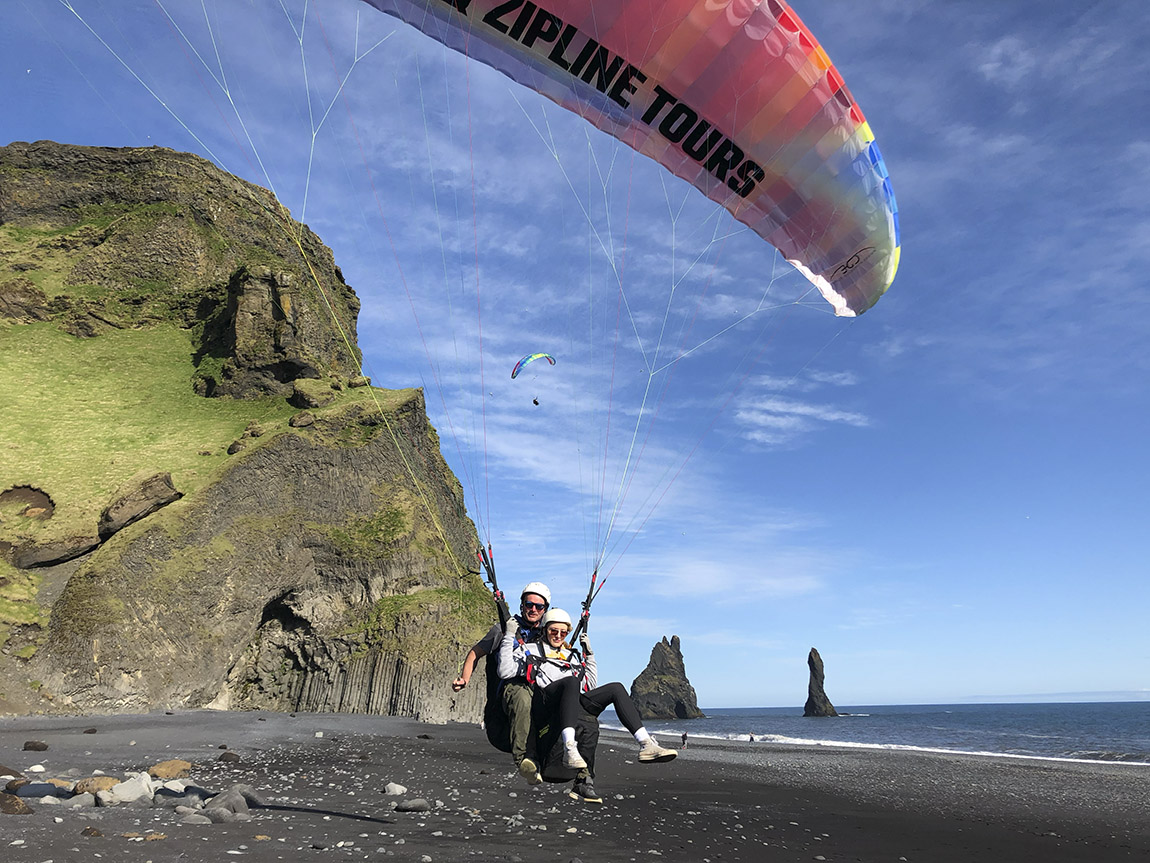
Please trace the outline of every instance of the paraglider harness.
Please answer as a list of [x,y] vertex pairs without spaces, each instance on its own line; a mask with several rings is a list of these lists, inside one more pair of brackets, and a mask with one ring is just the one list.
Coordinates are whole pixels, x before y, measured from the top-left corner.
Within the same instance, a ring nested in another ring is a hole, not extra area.
[[[497,672],[498,659],[495,651],[488,655],[485,670],[487,685],[484,712],[484,727],[491,746],[504,752],[511,753],[510,724],[502,705],[501,692],[503,682]],[[542,777],[548,782],[567,782],[576,777],[577,771],[563,765],[563,745],[558,724],[549,722],[543,717],[537,717],[547,724],[537,724],[537,751],[540,756]],[[576,727],[576,740],[593,777],[595,751],[598,743],[599,729],[598,718],[582,712]],[[479,548],[478,556],[486,573],[496,603],[500,629],[505,632],[512,615],[503,593],[498,587],[491,548]],[[591,584],[578,625],[572,633],[571,642],[575,643],[579,633],[586,628],[590,605],[597,593],[595,586],[597,574],[593,574]],[[527,683],[534,683],[536,669],[543,661],[563,664],[564,660],[548,659],[528,654]],[[578,657],[580,690],[583,690],[586,670],[582,655],[572,647],[572,655]]]
[[525,678],[528,683],[534,686],[539,681],[540,669],[544,666],[553,666],[561,672],[558,676],[566,674],[573,676],[579,681],[580,691],[587,691],[585,659],[579,651],[573,647],[568,647],[570,658],[566,659],[546,656],[528,652]]

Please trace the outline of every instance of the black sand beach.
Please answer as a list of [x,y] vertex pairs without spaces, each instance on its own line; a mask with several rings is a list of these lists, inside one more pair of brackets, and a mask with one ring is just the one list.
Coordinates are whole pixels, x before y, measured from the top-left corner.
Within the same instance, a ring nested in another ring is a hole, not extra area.
[[[78,809],[22,798],[34,811],[28,815],[0,815],[0,861],[38,863],[88,860],[161,861],[393,859],[399,861],[640,861],[660,858],[678,861],[1085,861],[1150,860],[1150,766],[1087,764],[923,753],[691,741],[689,749],[668,765],[640,765],[630,739],[606,732],[600,746],[596,783],[603,805],[572,800],[565,785],[528,786],[511,770],[510,757],[489,748],[480,728],[465,725],[429,726],[402,719],[328,714],[221,713],[204,711],[134,716],[0,719],[0,764],[36,779],[84,777],[98,770],[119,777],[177,757],[196,763],[190,779],[212,792],[249,784],[267,805],[251,809],[251,821],[186,825],[172,809],[109,807]],[[429,812],[395,812],[396,801],[426,798]],[[390,781],[407,787],[407,794],[388,797],[383,790]],[[47,743],[47,751],[23,751],[30,739]],[[220,762],[221,745],[239,756],[239,761]]]

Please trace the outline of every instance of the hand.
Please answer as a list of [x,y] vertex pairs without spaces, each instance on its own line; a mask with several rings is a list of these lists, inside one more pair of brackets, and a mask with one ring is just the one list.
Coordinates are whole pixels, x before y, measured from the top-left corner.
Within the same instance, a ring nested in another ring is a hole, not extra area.
[[582,651],[585,656],[593,655],[593,651],[590,646],[587,633],[580,633],[579,639],[579,643]]
[[465,688],[468,682],[461,677],[452,682],[452,688],[454,692],[458,692]]

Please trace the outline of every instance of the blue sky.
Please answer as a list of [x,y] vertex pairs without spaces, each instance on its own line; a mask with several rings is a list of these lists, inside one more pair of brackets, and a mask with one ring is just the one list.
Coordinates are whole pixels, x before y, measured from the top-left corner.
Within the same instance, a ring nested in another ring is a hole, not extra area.
[[[358,2],[117,2],[21,0],[6,4],[0,36],[0,143],[45,139],[106,146],[158,145],[196,152],[273,191],[323,238],[364,302],[358,330],[368,372],[379,386],[425,386],[430,413],[508,591],[531,579],[550,582],[558,604],[576,611],[599,546],[609,549],[590,627],[604,677],[631,682],[657,639],[678,633],[701,707],[797,705],[806,698],[806,652],[815,645],[826,663],[828,695],[838,704],[1150,698],[1148,489],[1146,272],[1150,269],[1150,53],[1150,8],[1141,2],[1016,4],[858,0],[795,3],[863,106],[883,152],[900,206],[903,254],[897,281],[875,308],[856,320],[839,319],[758,240],[685,185],[563,110]],[[515,360],[541,350],[558,362],[508,379]]]

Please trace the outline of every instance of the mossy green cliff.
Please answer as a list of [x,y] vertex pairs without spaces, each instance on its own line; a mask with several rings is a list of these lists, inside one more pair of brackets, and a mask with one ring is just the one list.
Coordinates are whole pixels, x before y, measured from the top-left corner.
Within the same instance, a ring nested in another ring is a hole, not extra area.
[[137,710],[204,705],[393,713],[433,720],[477,718],[476,686],[456,697],[448,685],[461,655],[495,617],[489,596],[469,566],[477,541],[457,481],[445,464],[419,390],[379,390],[359,378],[354,322],[360,305],[321,240],[285,213],[270,193],[221,172],[200,158],[156,148],[113,150],[42,143],[0,147],[0,457],[0,712]]

